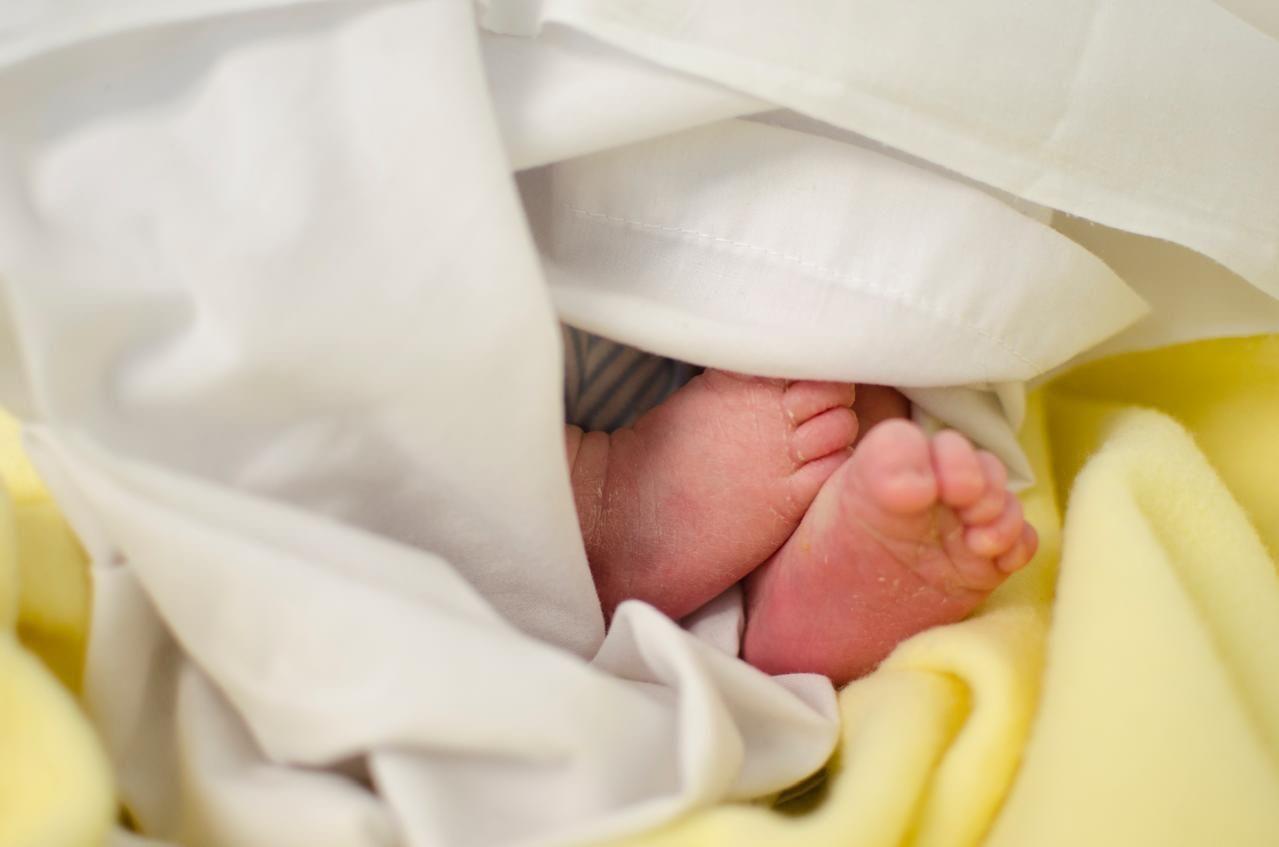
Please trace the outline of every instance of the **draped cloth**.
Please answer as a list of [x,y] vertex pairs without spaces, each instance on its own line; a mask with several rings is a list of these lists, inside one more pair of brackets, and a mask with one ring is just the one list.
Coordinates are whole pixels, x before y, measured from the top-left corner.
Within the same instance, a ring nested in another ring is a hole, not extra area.
[[900,383],[929,418],[957,426],[1001,455],[1024,485],[1034,465],[1018,435],[1027,415],[1025,387],[1089,355],[1279,329],[1279,44],[1263,7],[1202,1],[918,3],[893,11],[874,3],[617,0],[465,3],[460,0],[80,0],[8,5],[0,19],[0,398],[23,421],[29,451],[86,550],[94,584],[84,694],[130,816],[146,835],[185,843],[243,845],[564,843],[640,831],[702,806],[776,793],[822,767],[838,740],[838,707],[829,683],[812,676],[769,679],[638,603],[621,608],[606,633],[581,547],[562,450],[560,319],[675,359],[766,374]]

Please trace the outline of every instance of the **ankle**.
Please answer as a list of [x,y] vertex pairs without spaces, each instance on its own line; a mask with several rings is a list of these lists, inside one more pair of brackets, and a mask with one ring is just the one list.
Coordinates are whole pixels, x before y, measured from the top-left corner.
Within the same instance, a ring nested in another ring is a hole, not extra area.
[[585,432],[577,426],[565,426],[566,452],[575,504],[582,536],[589,559],[594,557],[603,534],[603,522],[606,500],[605,494],[610,448],[610,435],[602,432]]

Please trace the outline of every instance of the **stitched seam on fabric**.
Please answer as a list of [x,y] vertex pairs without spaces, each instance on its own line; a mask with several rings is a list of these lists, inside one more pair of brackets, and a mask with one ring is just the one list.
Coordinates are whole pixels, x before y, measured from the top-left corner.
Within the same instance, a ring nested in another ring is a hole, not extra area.
[[862,291],[894,302],[937,319],[953,327],[973,333],[983,338],[1024,364],[1042,373],[1046,368],[1029,358],[1005,341],[992,333],[962,319],[946,313],[924,301],[901,292],[886,288],[860,277],[843,273],[792,254],[751,243],[686,228],[650,223],[588,210],[569,205],[568,210],[580,217],[651,231],[682,235],[717,244],[744,249],[801,267],[833,281],[852,283]]

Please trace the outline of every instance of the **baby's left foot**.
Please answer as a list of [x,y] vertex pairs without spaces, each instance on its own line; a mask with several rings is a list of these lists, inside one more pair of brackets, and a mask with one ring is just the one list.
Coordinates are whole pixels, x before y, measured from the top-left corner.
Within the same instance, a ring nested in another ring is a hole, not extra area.
[[1035,531],[1024,521],[1019,500],[1006,490],[1006,470],[992,454],[976,451],[962,435],[945,431],[930,440],[915,423],[891,419],[872,429],[845,463],[825,483],[795,533],[775,555],[747,578],[747,625],[741,654],[748,662],[770,673],[818,672],[841,684],[869,672],[901,641],[929,627],[962,620],[1011,573],[1027,563],[1038,546]]

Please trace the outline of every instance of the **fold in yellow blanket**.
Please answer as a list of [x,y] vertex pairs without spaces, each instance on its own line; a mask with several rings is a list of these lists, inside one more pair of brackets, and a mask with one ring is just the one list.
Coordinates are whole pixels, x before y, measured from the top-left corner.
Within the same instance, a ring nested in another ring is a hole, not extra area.
[[[627,843],[767,845],[1279,845],[1279,437],[1279,337],[1205,342],[1097,363],[1078,370],[1035,396],[1025,437],[1041,482],[1025,499],[1045,543],[1034,564],[999,591],[976,618],[907,641],[876,673],[848,687],[840,696],[846,726],[841,750],[818,788],[781,804],[722,806]],[[0,847],[87,845],[109,819],[107,771],[70,697],[11,635],[0,638]],[[72,680],[85,607],[82,565],[17,452],[13,433],[4,433],[1,464],[16,506],[4,516],[5,553],[0,565],[0,617],[9,631],[16,616],[21,639]],[[21,563],[21,601],[15,601],[14,548]],[[1070,490],[1063,527],[1058,507]]]
[[7,491],[0,491],[0,847],[84,847],[102,842],[114,813],[107,762],[72,693],[78,682],[88,617],[88,587],[84,556],[41,483],[20,452],[17,426],[11,419],[0,419],[0,469]]

